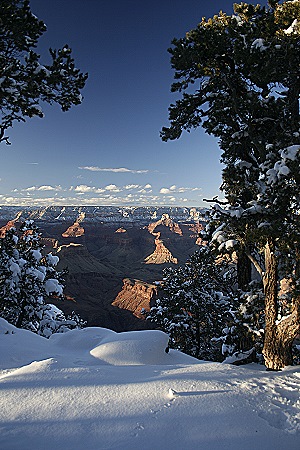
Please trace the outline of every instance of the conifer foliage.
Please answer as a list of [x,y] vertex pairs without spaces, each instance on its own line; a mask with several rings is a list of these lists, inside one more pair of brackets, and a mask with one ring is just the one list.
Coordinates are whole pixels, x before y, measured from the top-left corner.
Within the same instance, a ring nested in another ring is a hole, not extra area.
[[60,258],[49,253],[44,255],[39,232],[32,221],[25,221],[18,232],[14,227],[7,231],[4,238],[0,239],[0,316],[19,328],[28,329],[42,336],[47,337],[56,332],[63,332],[73,328],[83,327],[84,323],[79,317],[74,314],[70,317],[66,318],[61,310],[50,304],[45,303],[54,295],[63,299],[63,295],[65,271],[57,271],[56,266]]
[[233,296],[232,291],[234,280],[230,267],[224,262],[217,264],[211,250],[207,247],[201,247],[198,252],[194,253],[182,267],[165,269],[162,290],[155,306],[151,308],[148,319],[170,335],[170,347],[175,348],[200,359],[211,360],[222,360],[222,348],[219,344],[220,340],[216,339],[222,335],[222,331],[228,322],[233,320],[231,313]]
[[[214,207],[214,221],[220,227],[215,242],[221,252],[226,252],[228,242],[234,242],[237,250],[247,256],[261,277],[264,296],[265,329],[263,354],[267,369],[276,370],[292,363],[291,345],[300,330],[299,260],[300,250],[299,215],[300,205],[300,177],[299,173],[300,155],[299,105],[300,89],[300,4],[299,0],[283,1],[271,0],[267,7],[244,3],[234,4],[234,15],[222,12],[207,20],[203,18],[196,28],[180,39],[175,39],[170,50],[172,66],[175,70],[175,82],[172,86],[172,91],[181,93],[181,98],[169,108],[170,126],[162,129],[162,140],[178,139],[184,129],[188,131],[201,125],[206,132],[218,137],[224,163],[222,188],[227,202],[217,202]],[[286,315],[281,315],[280,281],[290,280],[292,298],[285,305]]]
[[56,50],[50,49],[50,63],[42,65],[40,61],[40,56],[35,50],[38,40],[46,30],[46,25],[31,12],[28,0],[1,0],[0,5],[0,109],[1,113],[0,128],[0,141],[10,142],[5,134],[6,130],[11,127],[15,121],[23,121],[34,116],[43,117],[41,103],[45,102],[50,104],[58,103],[63,111],[69,110],[71,106],[80,104],[82,100],[81,92],[87,79],[87,74],[82,73],[76,68],[71,50],[66,44],[62,49]]

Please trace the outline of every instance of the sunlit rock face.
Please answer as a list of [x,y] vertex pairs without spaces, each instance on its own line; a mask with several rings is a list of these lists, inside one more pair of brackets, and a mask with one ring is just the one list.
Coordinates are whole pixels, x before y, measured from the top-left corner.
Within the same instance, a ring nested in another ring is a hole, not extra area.
[[154,303],[157,296],[158,289],[157,285],[148,283],[138,280],[132,280],[126,277],[123,281],[123,287],[117,296],[112,304],[114,306],[131,311],[136,317],[144,319],[143,311],[149,312],[151,307]]
[[178,263],[178,259],[174,257],[164,244],[160,237],[161,233],[159,232],[157,233],[151,233],[156,235],[155,240],[155,246],[156,246],[154,251],[152,254],[145,258],[145,263],[148,264],[159,264],[172,263],[176,264]]
[[79,213],[79,215],[73,224],[63,233],[62,232],[62,237],[66,238],[73,237],[80,237],[84,235],[85,231],[81,223],[85,218],[85,213]]

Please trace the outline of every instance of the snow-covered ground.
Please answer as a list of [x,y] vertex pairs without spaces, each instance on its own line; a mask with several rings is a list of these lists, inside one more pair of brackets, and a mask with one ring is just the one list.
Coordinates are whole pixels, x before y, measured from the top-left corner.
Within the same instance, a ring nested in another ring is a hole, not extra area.
[[252,364],[241,368],[226,364],[200,362],[177,351],[164,352],[168,338],[161,331],[143,331],[118,334],[102,328],[88,328],[52,336],[49,340],[24,330],[16,329],[0,318],[0,449],[5,450],[86,450],[115,449],[188,450],[249,450],[257,449],[272,450],[300,450],[300,367],[290,367],[280,372],[266,372],[263,366]]

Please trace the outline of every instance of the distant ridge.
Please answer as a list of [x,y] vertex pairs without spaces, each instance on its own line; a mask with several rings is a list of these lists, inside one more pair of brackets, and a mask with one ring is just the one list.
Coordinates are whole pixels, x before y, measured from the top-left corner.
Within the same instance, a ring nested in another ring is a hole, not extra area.
[[52,222],[61,222],[66,221],[74,223],[80,218],[79,223],[96,222],[114,222],[118,223],[135,222],[143,222],[147,223],[155,221],[162,217],[168,216],[171,220],[178,222],[183,221],[189,221],[194,222],[200,219],[204,215],[207,210],[206,208],[191,208],[172,206],[168,207],[164,206],[124,206],[120,207],[114,206],[48,206],[44,207],[32,206],[2,206],[0,208],[0,219],[7,222],[18,219],[19,221],[28,220]]

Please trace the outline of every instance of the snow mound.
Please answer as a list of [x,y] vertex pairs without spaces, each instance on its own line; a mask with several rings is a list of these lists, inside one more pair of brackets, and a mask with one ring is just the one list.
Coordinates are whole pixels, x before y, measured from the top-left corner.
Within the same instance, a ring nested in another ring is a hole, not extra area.
[[149,330],[145,331],[136,331],[120,333],[109,334],[100,344],[90,351],[90,353],[93,357],[101,360],[113,365],[153,365],[168,364],[168,356],[165,351],[169,339],[168,335],[161,331],[153,330]]
[[2,318],[0,318],[0,334],[10,334],[15,333],[16,329],[13,325],[9,324],[7,321]]
[[51,348],[47,339],[27,330],[18,329],[0,317],[0,368],[10,369],[23,365],[28,364],[36,360],[43,360],[53,356]]
[[109,339],[110,336],[117,334],[113,331],[108,329],[97,327],[90,327],[88,328],[71,330],[66,333],[59,333],[51,335],[49,341],[58,347],[66,349],[69,351],[74,351],[85,350],[90,351],[96,346],[100,344],[104,339]]

